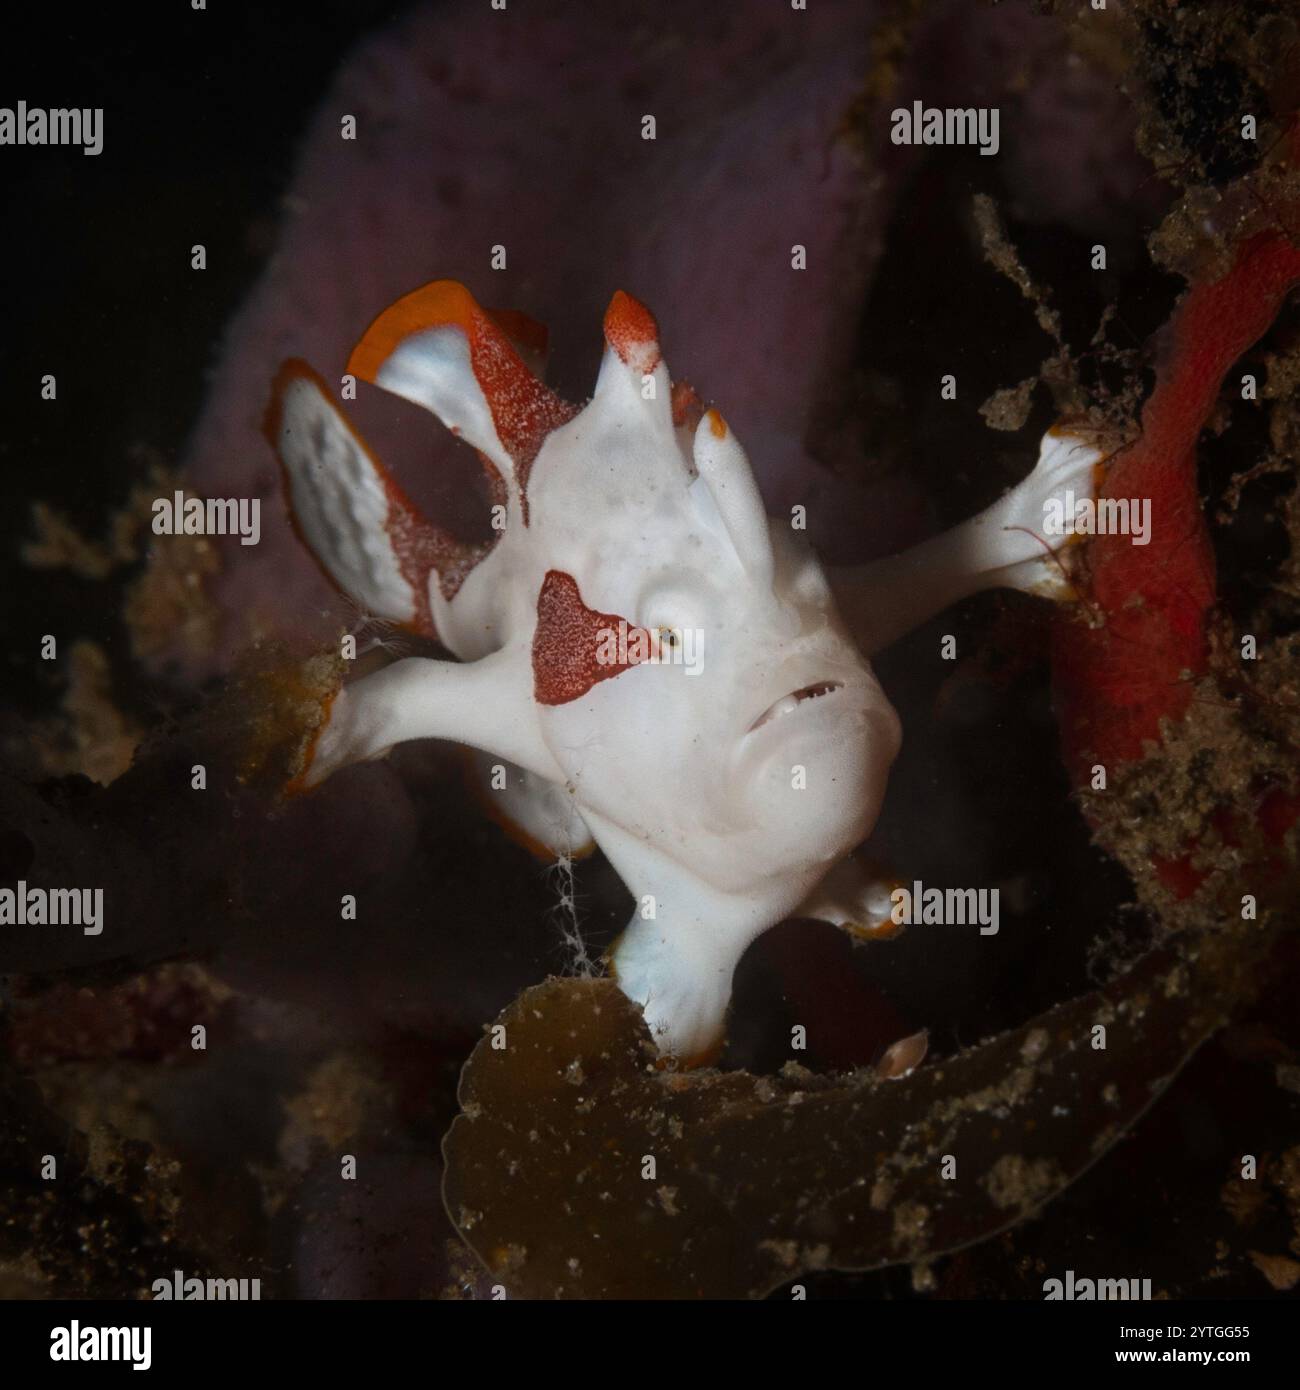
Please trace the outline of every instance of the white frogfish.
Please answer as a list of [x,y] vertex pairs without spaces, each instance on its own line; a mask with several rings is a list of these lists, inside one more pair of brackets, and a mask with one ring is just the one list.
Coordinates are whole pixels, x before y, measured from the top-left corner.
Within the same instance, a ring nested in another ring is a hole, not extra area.
[[297,531],[333,581],[366,612],[437,639],[457,660],[406,658],[341,687],[327,704],[296,786],[309,789],[342,768],[412,739],[453,739],[476,750],[504,816],[545,853],[570,857],[599,845],[636,899],[632,920],[608,954],[619,987],[640,1006],[661,1052],[691,1063],[712,1056],[722,1039],[735,966],[754,937],[787,918],[810,916],[864,928],[888,915],[887,896],[851,855],[873,829],[900,740],[900,723],[867,657],[965,594],[997,584],[1067,598],[1062,539],[1042,539],[1044,508],[1067,492],[1092,496],[1099,451],[1071,433],[1049,430],[1032,473],[984,513],[913,550],[866,565],[826,571],[792,524],[768,518],[743,448],[720,414],[669,377],[653,315],[630,295],[615,293],[604,320],[605,349],[593,398],[580,409],[558,398],[531,370],[542,330],[521,314],[486,312],[460,283],[439,280],[404,297],[376,318],[350,357],[348,373],[426,408],[479,454],[488,475],[498,539],[471,548],[454,540],[420,513],[348,422],[320,377],[301,360],[284,364],[266,426],[282,463]]

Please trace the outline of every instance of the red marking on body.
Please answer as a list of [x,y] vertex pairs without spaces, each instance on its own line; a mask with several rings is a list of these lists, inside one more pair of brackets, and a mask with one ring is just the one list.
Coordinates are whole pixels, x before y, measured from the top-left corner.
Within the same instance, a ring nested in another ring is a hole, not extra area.
[[441,327],[453,327],[463,332],[469,348],[471,370],[486,399],[499,440],[512,462],[520,493],[524,525],[528,524],[527,486],[531,468],[548,434],[571,419],[578,409],[553,393],[528,369],[507,333],[518,335],[528,348],[539,341],[544,350],[545,332],[538,323],[512,311],[499,311],[495,316],[482,309],[462,284],[440,279],[401,298],[373,321],[349,358],[348,371],[373,385],[382,367],[407,337]]
[[603,325],[606,342],[625,364],[644,374],[653,373],[660,360],[658,326],[651,312],[639,301],[620,290],[615,293],[606,311]]
[[404,581],[410,586],[415,613],[404,626],[425,637],[438,637],[431,613],[428,583],[431,572],[436,574],[443,597],[450,602],[474,567],[493,549],[496,539],[476,544],[463,543],[427,520],[375,456],[362,436],[331,400],[325,381],[305,362],[293,358],[282,365],[274,381],[271,398],[262,427],[280,462],[291,523],[298,537],[333,587],[340,588],[304,535],[295,512],[290,474],[280,453],[279,441],[283,423],[283,399],[288,387],[299,380],[311,383],[353,438],[382,483],[388,505],[384,526]]
[[[532,652],[535,700],[542,705],[561,705],[583,697],[598,682],[613,677],[649,658],[645,653],[654,651],[654,636],[617,615],[598,612],[587,607],[571,574],[552,569],[546,576],[538,596],[537,619]],[[625,652],[611,660],[612,635],[624,634]]]

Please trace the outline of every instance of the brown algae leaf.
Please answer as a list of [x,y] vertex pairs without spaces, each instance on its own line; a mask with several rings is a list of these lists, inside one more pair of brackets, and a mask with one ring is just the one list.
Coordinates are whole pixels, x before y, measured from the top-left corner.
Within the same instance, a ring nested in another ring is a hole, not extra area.
[[[762,1296],[810,1269],[863,1270],[930,1258],[995,1234],[1039,1208],[1094,1162],[1143,1112],[1216,1025],[1232,991],[1215,989],[1216,962],[1160,950],[1101,990],[1061,1005],[1023,1026],[899,1080],[883,1081],[871,1069],[830,1077],[789,1066],[776,1076],[662,1069],[637,1008],[608,980],[550,980],[521,994],[474,1050],[461,1076],[459,1114],[444,1141],[444,1201],[461,1235],[510,1298],[710,1298]],[[1179,965],[1178,988],[1165,987]]]

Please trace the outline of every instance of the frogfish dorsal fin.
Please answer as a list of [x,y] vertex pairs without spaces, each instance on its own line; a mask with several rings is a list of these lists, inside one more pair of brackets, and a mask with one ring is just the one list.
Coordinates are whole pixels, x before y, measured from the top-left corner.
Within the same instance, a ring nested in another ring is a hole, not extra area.
[[518,498],[524,525],[528,520],[527,489],[530,470],[548,434],[571,419],[578,409],[555,394],[530,370],[512,338],[532,355],[545,346],[544,330],[532,320],[513,311],[487,312],[459,282],[439,279],[399,299],[374,320],[350,356],[348,372],[423,406],[438,416],[448,428],[474,446],[503,475]]

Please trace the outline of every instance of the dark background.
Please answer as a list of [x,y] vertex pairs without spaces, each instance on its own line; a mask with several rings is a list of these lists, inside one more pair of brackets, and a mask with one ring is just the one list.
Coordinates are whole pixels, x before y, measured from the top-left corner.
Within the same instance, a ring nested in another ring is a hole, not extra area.
[[[344,5],[223,5],[196,13],[185,3],[27,10],[0,37],[0,105],[104,107],[104,153],[92,159],[78,149],[0,147],[0,623],[4,704],[12,715],[47,713],[59,688],[35,654],[48,630],[122,644],[121,588],[21,566],[33,498],[45,499],[94,537],[137,475],[140,445],[174,465],[182,455],[224,329],[272,246],[278,203],[308,118],[352,43],[401,9],[363,0]],[[1057,931],[1049,949],[1000,957],[994,979],[944,978],[918,939],[871,968],[883,991],[931,1023],[936,1055],[1024,1019],[1093,982],[1088,948],[1128,895],[1124,875],[1092,848],[1059,766],[1045,672],[1041,668],[994,685],[972,682],[948,692],[945,717],[909,750],[896,778],[897,842],[927,847],[927,797],[940,778],[957,778],[970,820],[1000,826],[995,854],[1012,870],[1032,863],[1022,929]],[[1209,1295],[1266,1293],[1261,1279],[1239,1265],[1230,1280],[1210,1276],[1215,1238],[1230,1229],[1224,1212],[1212,1210],[1230,1140],[1276,1094],[1241,1045],[1216,1042],[1194,1063],[1156,1114],[1052,1208],[1046,1218],[944,1264],[944,1292],[962,1297],[1033,1293],[1042,1279],[1033,1261],[1128,1274],[1133,1263]],[[970,197],[969,176],[936,159],[905,198],[864,318],[878,325],[944,315],[952,333],[999,343],[1025,320],[1014,291],[990,277],[979,292],[962,292],[965,271],[942,250],[952,200]],[[756,1039],[774,1027],[793,970],[821,989],[867,972],[835,933],[806,926],[778,929],[741,967],[735,1037],[751,1066],[780,1066]],[[1136,259],[1124,278],[1072,292],[1065,272],[1081,245],[1053,229],[1012,228],[1031,266],[1063,290],[1064,311],[1091,327],[1107,293],[1121,294],[1128,341],[1139,344],[1165,317],[1177,286]],[[904,713],[933,708],[941,677],[909,675],[917,647],[904,643],[881,668]],[[873,366],[905,380],[929,379],[925,345],[903,331],[873,335]],[[907,1270],[857,1278],[827,1275],[808,1282],[827,1294],[909,1296]],[[1276,536],[1247,519],[1224,560],[1244,573]],[[1032,370],[1042,353],[1036,343],[1017,360],[1011,349],[984,364],[990,390]],[[948,629],[978,638],[1004,619],[1002,599],[969,605]],[[121,660],[114,665],[121,701],[147,719],[157,697]],[[595,911],[598,931],[618,919],[622,903],[615,895]],[[206,273],[191,272],[188,248],[197,240],[209,247]],[[58,404],[39,400],[42,373],[58,376]],[[1012,641],[1041,644],[1031,620]],[[1286,999],[1269,999],[1263,1016],[1285,1012]],[[1285,1135],[1290,1118],[1273,1114],[1273,1133]],[[967,511],[958,488],[950,521]],[[846,1011],[862,998],[846,985]]]
[[[117,586],[92,586],[60,572],[35,574],[18,566],[19,544],[30,535],[30,502],[42,497],[95,538],[139,471],[131,449],[144,444],[174,465],[181,455],[225,327],[272,245],[278,204],[308,117],[353,41],[403,8],[368,0],[344,4],[213,4],[207,11],[151,1],[125,6],[30,6],[7,15],[0,50],[0,90],[5,105],[104,107],[103,152],[92,158],[70,147],[0,147],[0,513],[0,631],[4,631],[4,680],[8,700],[32,711],[50,701],[49,672],[31,658],[54,613],[83,613],[85,630],[118,637]],[[208,269],[199,275],[190,270],[190,246],[200,240],[208,247]],[[40,377],[50,371],[58,378],[58,401],[40,400]]]

